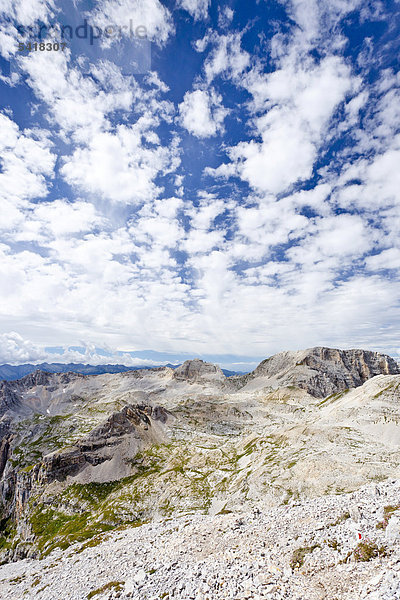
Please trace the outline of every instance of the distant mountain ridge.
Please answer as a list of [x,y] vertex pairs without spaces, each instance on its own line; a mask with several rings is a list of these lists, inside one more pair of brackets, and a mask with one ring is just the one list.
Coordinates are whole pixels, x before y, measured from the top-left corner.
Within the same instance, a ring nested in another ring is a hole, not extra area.
[[[93,365],[81,363],[45,363],[37,364],[25,363],[27,364],[16,365],[4,364],[0,366],[0,380],[10,381],[17,380],[37,370],[52,373],[65,373],[69,372],[78,373],[85,375],[96,375],[110,373],[109,374],[155,368],[148,366],[127,366],[119,364],[115,364]],[[242,375],[245,373],[221,369],[226,377],[237,375]],[[169,367],[175,369],[181,365],[167,364],[158,366]]]
[[[0,380],[5,380],[10,381],[19,379],[37,370],[53,373],[61,373],[72,372],[87,375],[93,375],[109,373],[120,373],[135,370],[153,368],[144,366],[128,366],[117,364],[94,365],[79,363],[46,363],[36,364],[26,363],[28,364],[16,365],[4,364],[0,366]],[[168,367],[175,368],[177,365],[167,364]]]

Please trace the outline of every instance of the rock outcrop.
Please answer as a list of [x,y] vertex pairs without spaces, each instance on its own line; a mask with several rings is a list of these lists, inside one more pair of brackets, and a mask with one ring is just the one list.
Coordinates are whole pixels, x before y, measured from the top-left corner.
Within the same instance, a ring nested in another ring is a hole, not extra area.
[[200,359],[186,360],[182,365],[176,368],[174,372],[174,377],[176,380],[199,381],[204,380],[208,380],[216,382],[225,382],[226,378],[220,367],[214,364],[205,362]]
[[0,419],[8,411],[12,411],[18,409],[21,405],[21,400],[18,392],[15,387],[14,382],[0,381]]
[[131,449],[134,441],[134,448],[133,455],[148,444],[156,441],[149,430],[157,420],[164,424],[168,419],[168,411],[158,406],[142,405],[131,405],[123,408],[120,412],[114,413],[104,422],[91,431],[89,435],[82,439],[73,447],[44,456],[38,477],[42,483],[50,483],[55,480],[63,481],[69,476],[75,476],[89,465],[96,466],[113,459],[117,451],[116,447],[122,444],[128,437]]
[[374,352],[357,349],[349,350],[341,350],[322,347],[316,347],[304,351],[279,353],[263,361],[251,374],[238,378],[245,384],[260,377],[270,381],[271,387],[295,386],[304,389],[312,396],[322,398],[351,388],[360,386],[366,381],[372,377],[383,374],[400,374],[400,369],[396,361],[389,356]]

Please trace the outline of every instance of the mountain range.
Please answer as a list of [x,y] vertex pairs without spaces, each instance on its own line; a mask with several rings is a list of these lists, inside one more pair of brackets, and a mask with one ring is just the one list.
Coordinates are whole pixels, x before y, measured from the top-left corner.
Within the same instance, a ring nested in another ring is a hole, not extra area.
[[36,370],[17,380],[0,382],[0,549],[2,562],[44,556],[53,550],[95,538],[103,532],[164,518],[197,514],[213,515],[235,513],[244,505],[257,510],[302,498],[356,491],[368,483],[399,477],[400,460],[400,368],[396,361],[387,355],[358,349],[342,350],[318,347],[296,352],[282,352],[264,360],[252,373],[227,377],[219,367],[198,359],[188,360],[177,368],[163,367],[93,375]]
[[[37,370],[53,373],[63,373],[70,372],[88,375],[93,375],[109,373],[116,373],[153,368],[155,367],[129,366],[118,364],[108,364],[96,365],[77,363],[43,363],[37,364],[25,363],[27,364],[16,365],[6,364],[0,365],[0,380],[10,381],[19,379]],[[221,369],[227,377],[231,376],[245,374],[242,372]],[[180,365],[166,363],[165,367],[175,368]]]

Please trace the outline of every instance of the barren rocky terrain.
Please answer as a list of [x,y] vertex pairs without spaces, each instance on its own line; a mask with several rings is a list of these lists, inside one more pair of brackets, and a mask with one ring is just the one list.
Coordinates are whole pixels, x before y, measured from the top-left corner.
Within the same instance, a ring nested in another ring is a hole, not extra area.
[[315,348],[299,352],[285,352],[265,360],[250,375],[226,377],[218,367],[195,359],[174,370],[166,368],[91,376],[35,372],[19,380],[0,383],[0,438],[1,558],[0,589],[2,598],[211,598],[397,598],[399,562],[400,368],[392,358],[368,351]]
[[41,600],[60,598],[67,600],[110,599],[160,600],[164,598],[192,600],[246,599],[341,600],[394,600],[400,597],[400,494],[400,480],[381,484],[370,485],[354,493],[290,502],[267,509],[262,502],[250,511],[246,506],[234,514],[212,516],[199,514],[158,520],[138,527],[123,527],[109,534],[102,534],[87,542],[74,545],[66,551],[55,550],[44,560],[24,560],[0,567],[0,589],[3,600],[34,598]]

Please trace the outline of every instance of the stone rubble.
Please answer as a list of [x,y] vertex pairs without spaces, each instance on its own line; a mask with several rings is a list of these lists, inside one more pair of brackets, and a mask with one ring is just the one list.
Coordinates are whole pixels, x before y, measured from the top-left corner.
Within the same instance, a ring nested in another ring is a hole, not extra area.
[[[5,600],[84,600],[91,598],[98,600],[130,599],[135,600],[262,600],[393,600],[400,599],[400,479],[381,483],[373,483],[351,494],[324,496],[312,499],[293,499],[284,504],[261,509],[243,505],[241,512],[215,515],[195,514],[152,522],[138,527],[127,527],[71,547],[67,551],[56,550],[42,560],[27,559],[0,566],[0,599]],[[364,562],[356,562],[353,552],[360,540],[364,543],[373,542],[386,548],[386,554]],[[384,520],[384,506],[393,507],[386,528],[376,526]],[[302,556],[296,567],[292,557]]]

